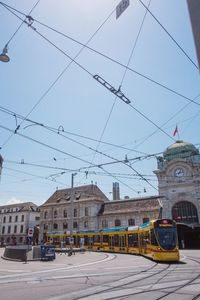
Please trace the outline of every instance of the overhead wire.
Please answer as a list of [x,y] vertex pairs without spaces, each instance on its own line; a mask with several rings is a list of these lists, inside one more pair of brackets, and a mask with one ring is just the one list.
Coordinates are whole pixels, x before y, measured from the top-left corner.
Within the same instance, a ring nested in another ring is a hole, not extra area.
[[[26,116],[26,119],[33,111],[41,102],[55,85],[58,81],[63,75],[73,62],[74,61],[73,59],[71,60],[70,58],[70,61],[60,74],[59,74],[53,82],[49,87],[42,95],[32,108],[28,113]],[[74,59],[75,59],[79,56],[86,46],[93,38],[103,26],[110,18],[114,12],[116,10],[112,10],[112,12],[106,18],[103,22],[95,31],[87,41],[85,45],[82,46],[82,47],[74,57]],[[10,136],[3,144],[2,146],[4,146],[9,141],[12,136]],[[31,16],[27,16],[27,15],[22,13],[17,10],[15,10],[19,13],[23,14],[26,18]],[[12,8],[11,7],[11,6],[7,6],[10,8],[14,10],[16,9]],[[22,121],[19,126],[24,122]],[[15,13],[14,15],[18,17]],[[31,19],[32,20],[33,20],[32,16]],[[24,20],[23,23],[25,22]],[[2,3],[1,1],[0,3]],[[6,8],[6,5],[5,6]]]
[[[191,101],[190,103],[188,103],[185,105],[179,110],[174,114],[165,122],[160,126],[163,127],[167,124],[172,120],[179,114],[184,110],[190,105],[191,105]],[[156,130],[152,132],[149,136],[145,137],[145,139],[138,144],[137,145],[134,149],[140,146],[156,133],[158,132],[158,129],[156,129]],[[198,99],[200,96],[200,94],[198,94],[195,98],[194,96],[194,100]],[[131,149],[127,154],[127,155],[133,151]]]
[[[74,60],[63,51],[59,48],[53,43],[47,39],[43,35],[39,33],[39,35],[40,35],[44,38],[60,51],[64,54],[68,56],[68,58],[72,61],[70,62],[74,62],[85,71],[88,72],[89,75],[93,76],[88,70]],[[147,117],[134,107],[130,104],[129,104],[130,106],[144,117],[160,130],[164,132],[166,135],[166,132],[164,131],[151,120]],[[35,28],[31,28],[33,29],[38,32]],[[31,27],[33,26],[29,24],[29,27]],[[168,135],[170,138],[172,137]]]
[[[70,36],[63,33],[46,24],[41,22],[36,19],[33,19],[34,21],[47,28],[67,38],[89,50],[121,66],[125,68],[126,68],[126,65],[122,63],[95,49],[90,47],[74,38],[70,37]],[[140,72],[129,67],[126,69],[132,72],[157,85],[180,97],[185,99],[197,105],[200,105],[199,103],[197,103],[190,98],[161,83],[156,80],[153,79],[148,76],[141,73]],[[18,10],[17,10],[12,7],[5,4],[3,5],[7,6],[16,11],[24,16],[26,16],[27,15],[23,13]],[[1,1],[0,4],[2,3]]]
[[[34,27],[30,23],[29,28],[30,28],[34,30],[34,32],[35,32],[43,38],[60,52],[66,56],[67,58],[71,60],[79,67],[89,75],[96,79],[96,78],[94,77],[99,75],[94,75],[81,64],[76,61],[75,59],[70,56],[64,51],[59,47],[55,45],[55,44],[42,34]],[[161,131],[171,139],[174,141],[176,140],[161,128],[154,122],[148,117],[137,109],[132,105],[130,104],[130,100],[129,102],[126,102],[129,106],[137,112],[148,121],[157,128]],[[120,90],[118,97],[119,99],[123,100],[121,96],[121,92]],[[111,91],[109,92],[113,92],[113,88],[114,89],[110,84],[111,88],[107,88]],[[103,84],[105,88],[106,87],[107,89],[106,85]],[[123,95],[124,97],[124,94]]]
[[[30,126],[37,125],[49,130],[51,130],[56,133],[62,136],[64,133],[67,134],[84,139],[96,142],[99,142],[99,140],[86,136],[85,136],[67,131],[61,126],[57,128],[32,120],[21,115],[4,107],[0,106],[0,111],[7,114],[12,116],[18,119],[18,118],[31,123],[33,124],[28,125],[23,128],[24,129],[28,128]],[[101,140],[101,144],[102,144],[116,148],[127,150],[132,150],[132,149],[119,145],[107,142]],[[133,149],[133,152],[146,155],[147,153],[140,151],[136,150],[134,151]],[[74,142],[78,143],[76,140],[72,139]],[[59,128],[61,127],[61,131]],[[67,138],[66,136],[63,137]],[[1,146],[0,148],[1,150]]]
[[190,57],[186,52],[179,44],[176,40],[162,24],[154,14],[150,11],[149,7],[148,7],[144,4],[142,0],[139,0],[139,1],[143,6],[149,13],[153,18],[159,25],[170,38],[182,52],[189,60],[197,69],[199,72],[199,69],[197,65]]
[[[143,25],[146,14],[145,15],[142,22],[140,29],[133,48],[127,64],[125,72],[123,77],[122,80],[121,85],[126,74],[127,68],[128,65],[130,61],[138,39],[141,31],[141,29]],[[30,24],[30,27],[36,31],[41,36],[51,44],[64,54],[69,58],[71,59],[71,57],[70,57],[63,51],[48,39],[43,35],[39,33],[36,29],[32,27],[32,24]],[[93,75],[85,68],[82,65],[78,63],[73,59],[72,61],[76,63],[80,67],[90,75],[93,77]],[[113,109],[114,107],[114,105],[113,105],[109,114],[109,116],[106,122],[106,124],[103,131],[104,132],[107,125]],[[115,97],[115,103],[117,98],[118,97]],[[132,168],[136,173],[137,171]],[[103,135],[103,133],[102,132],[101,139]],[[95,151],[97,152],[98,150],[96,149]],[[91,164],[92,166],[92,161]]]
[[[127,72],[127,68],[129,65],[133,55],[135,49],[141,33],[144,22],[146,17],[147,11],[146,11],[143,17],[138,33],[135,40],[130,54],[128,60],[126,67],[121,80],[120,85],[120,89],[123,83]],[[117,96],[115,96],[115,98],[110,110],[109,114],[103,129],[100,137],[100,141],[102,140],[104,134],[106,129],[115,105],[117,100]],[[152,187],[157,190],[154,186],[135,169],[131,166],[125,161],[122,163],[129,167],[136,173],[145,181]],[[96,152],[99,153],[98,149],[100,144],[100,142],[97,145],[96,149],[91,162],[93,163]],[[107,156],[115,161],[116,159],[113,157],[107,155]],[[148,6],[150,6],[151,0],[150,0],[148,4]]]
[[[0,129],[1,128],[8,131],[16,134],[24,138],[41,145],[58,152],[69,156],[78,160],[84,162],[88,164],[92,164],[90,163],[92,162],[89,162],[76,156],[59,149],[55,147],[49,145],[43,142],[39,141],[35,139],[20,133],[18,131],[16,132],[13,130],[2,125],[0,125]],[[116,176],[112,176],[112,174],[108,171],[103,168],[103,165],[97,165],[93,164],[89,167],[96,167],[100,168],[105,172],[116,179]],[[133,191],[136,192],[132,187],[121,181],[120,181],[123,185],[127,187]],[[80,170],[81,168],[77,169]]]
[[[20,29],[24,23],[25,19],[26,21],[26,15],[25,18],[18,27],[12,35],[6,44],[7,48],[8,46],[11,41],[15,36]],[[41,0],[38,0],[29,12],[28,15],[30,15],[39,3]],[[4,5],[3,6],[5,5],[1,2],[0,4]]]
[[[50,179],[47,177],[39,175],[36,175],[31,173],[18,170],[13,169],[8,167],[4,167],[4,169],[9,170],[22,174],[34,177],[35,178],[43,179],[45,180],[52,181],[54,180]],[[65,185],[65,184],[61,182],[56,182],[60,184]]]
[[[121,87],[125,78],[127,71],[127,69],[129,65],[133,55],[133,53],[136,47],[141,31],[146,17],[147,11],[146,12],[143,18],[137,35],[134,43],[126,65],[125,71],[124,72],[119,86]],[[117,100],[117,96],[115,96],[114,100],[112,105],[108,116],[103,129],[99,140],[101,141],[105,132],[106,129],[112,113]],[[100,142],[98,142],[96,149],[98,149],[100,144]],[[95,155],[95,153],[92,160],[92,162],[93,162]],[[151,0],[150,0],[148,5],[150,5]]]
[[[27,24],[35,31],[46,40],[55,47],[69,58],[85,71],[90,75],[93,77],[94,77],[87,69],[80,64],[78,63],[67,54],[58,47],[52,42],[43,35],[40,33],[38,31],[35,27],[32,26],[32,22],[31,24]],[[124,74],[124,79],[127,69],[127,67],[129,63],[131,58],[137,42],[139,35],[141,31],[142,26],[144,22],[145,16],[147,15],[145,15],[142,23],[137,37],[130,57]],[[133,108],[149,121],[158,128],[160,128],[157,125],[148,118],[142,113],[140,112],[131,105],[132,109]],[[114,105],[113,105],[109,115],[109,117],[106,123],[107,126],[107,124],[109,119]],[[160,127],[161,131],[162,131],[166,134],[161,128]],[[136,173],[137,171],[133,169]],[[116,102],[116,98],[117,98],[116,96],[115,100]],[[104,126],[104,130],[105,132],[105,128]],[[172,137],[168,135],[170,138]],[[130,167],[129,164],[128,166]],[[15,131],[14,133],[16,133]],[[123,79],[122,80],[123,82]]]

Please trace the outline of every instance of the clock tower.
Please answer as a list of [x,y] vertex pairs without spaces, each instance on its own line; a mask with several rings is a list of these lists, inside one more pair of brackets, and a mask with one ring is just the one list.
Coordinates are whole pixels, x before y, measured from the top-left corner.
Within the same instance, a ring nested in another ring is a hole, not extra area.
[[167,148],[163,153],[163,156],[157,157],[157,170],[154,171],[158,179],[159,195],[161,196],[163,209],[162,216],[167,218],[171,218],[178,223],[194,226],[200,224],[200,156],[199,151],[193,144],[179,140]]

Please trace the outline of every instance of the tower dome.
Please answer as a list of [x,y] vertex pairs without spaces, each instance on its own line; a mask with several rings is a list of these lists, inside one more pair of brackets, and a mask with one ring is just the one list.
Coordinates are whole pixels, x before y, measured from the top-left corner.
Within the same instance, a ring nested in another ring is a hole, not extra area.
[[185,158],[196,155],[199,155],[199,151],[193,144],[186,142],[185,142],[182,140],[178,140],[173,144],[168,147],[167,148],[164,152],[163,155],[164,159],[168,161],[179,158]]

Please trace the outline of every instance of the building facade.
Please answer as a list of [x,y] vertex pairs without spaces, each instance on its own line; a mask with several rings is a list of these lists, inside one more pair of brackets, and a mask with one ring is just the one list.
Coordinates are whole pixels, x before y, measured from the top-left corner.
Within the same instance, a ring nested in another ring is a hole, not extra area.
[[[35,231],[35,235],[37,235],[36,231],[39,227],[40,219],[40,212],[38,207],[34,203],[28,202],[26,203],[21,203],[9,205],[0,206],[0,241],[1,245],[9,245],[22,244],[26,244],[27,242],[28,229],[31,228]],[[38,236],[34,236],[35,240],[37,240]]]
[[193,225],[199,224],[200,216],[200,157],[199,150],[192,144],[182,141],[178,141],[167,148],[162,157],[158,157],[158,169],[153,172],[157,175],[158,181],[159,194],[162,198],[163,210],[163,217],[171,218],[181,223]]
[[159,194],[161,198],[163,210],[162,213],[163,217],[170,218],[176,221],[178,225],[179,238],[182,243],[181,247],[194,248],[200,248],[200,156],[199,151],[193,144],[182,141],[178,141],[166,149],[161,157],[158,158],[157,170],[153,171],[157,175],[158,181]]
[[72,231],[75,232],[85,229],[93,229],[98,228],[98,219],[97,217],[102,206],[105,202],[109,202],[107,198],[101,190],[94,184],[89,185],[66,189],[56,191],[44,204],[40,206],[40,238],[41,240],[45,239],[46,232],[53,231],[70,232],[70,223],[73,218]]
[[76,187],[73,190],[74,193],[73,206],[71,202],[72,189],[57,190],[44,204],[40,206],[40,236],[41,240],[45,240],[46,232],[61,232],[70,233],[70,225],[71,213],[73,213],[72,217],[73,219],[73,225],[72,232],[77,232],[81,230],[94,230],[112,227],[134,226],[145,222],[153,218],[158,218],[160,208],[158,196],[152,197],[145,197],[145,198],[117,200],[109,201],[103,192],[95,185],[91,184],[91,185]]
[[[176,221],[178,225],[179,237],[179,245],[182,247],[194,248],[200,247],[200,156],[199,151],[193,144],[182,141],[179,141],[169,146],[157,160],[157,168],[154,172],[157,177],[159,194],[154,196],[135,198],[120,199],[119,184],[113,184],[113,200],[109,201],[102,191],[95,185],[82,186],[71,189],[57,190],[40,208],[41,212],[40,221],[40,240],[45,239],[46,232],[64,232],[68,233],[83,230],[91,230],[115,227],[122,227],[138,225],[146,222],[151,219],[163,217],[172,219]],[[70,222],[73,220],[72,228],[70,230]]]

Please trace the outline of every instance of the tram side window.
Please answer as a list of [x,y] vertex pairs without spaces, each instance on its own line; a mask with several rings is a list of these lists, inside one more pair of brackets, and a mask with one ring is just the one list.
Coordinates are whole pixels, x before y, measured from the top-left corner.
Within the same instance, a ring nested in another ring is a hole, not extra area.
[[109,236],[107,235],[103,235],[103,243],[108,243],[109,240]]
[[150,243],[150,237],[149,232],[144,232],[141,236],[142,245],[144,245],[142,246],[146,245]]
[[133,234],[129,234],[128,237],[128,246],[131,247],[137,247],[138,245],[138,237],[137,233]]
[[151,240],[151,244],[155,246],[159,246],[158,245],[156,238],[155,233],[153,229],[151,229],[150,234]]
[[84,242],[86,246],[90,243],[89,242],[88,236],[84,236]]
[[114,235],[114,246],[119,246],[119,236],[118,235]]
[[93,243],[100,243],[100,235],[94,235],[93,238]]

